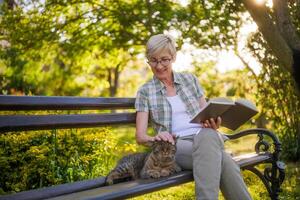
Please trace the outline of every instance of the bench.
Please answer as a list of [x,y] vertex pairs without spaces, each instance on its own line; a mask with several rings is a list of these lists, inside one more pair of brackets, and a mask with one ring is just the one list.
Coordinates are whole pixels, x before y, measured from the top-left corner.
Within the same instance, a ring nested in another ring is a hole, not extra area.
[[[0,111],[37,111],[60,110],[122,110],[125,112],[114,112],[99,114],[49,114],[45,115],[37,114],[4,114],[0,115],[0,134],[10,132],[33,130],[42,130],[95,127],[106,126],[134,125],[135,121],[135,115],[134,106],[135,98],[95,98],[71,97],[22,96],[0,95]],[[15,194],[5,195],[0,196],[0,199],[20,200],[49,199],[116,199],[123,199],[136,196],[155,191],[165,188],[193,181],[193,176],[191,171],[183,171],[172,176],[156,179],[129,181],[109,186],[104,186],[105,177],[100,177],[95,179],[80,181],[43,188],[20,192]],[[278,199],[281,185],[285,177],[284,164],[279,160],[279,156],[281,149],[281,145],[276,135],[267,129],[256,128],[244,130],[228,136],[229,140],[234,140],[249,135],[258,135],[258,140],[254,147],[254,153],[234,157],[234,159],[240,166],[242,170],[249,170],[259,177],[265,186],[271,199]],[[262,164],[268,164],[263,166],[263,170],[256,168]],[[271,146],[269,141],[272,141]]]

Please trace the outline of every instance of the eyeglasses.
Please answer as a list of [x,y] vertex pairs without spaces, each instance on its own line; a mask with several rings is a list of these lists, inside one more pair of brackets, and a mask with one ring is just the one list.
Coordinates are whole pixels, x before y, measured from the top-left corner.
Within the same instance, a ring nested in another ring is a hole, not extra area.
[[165,67],[169,65],[171,60],[173,59],[168,58],[164,58],[159,61],[157,60],[151,60],[147,62],[151,67],[157,67],[159,63],[163,66]]

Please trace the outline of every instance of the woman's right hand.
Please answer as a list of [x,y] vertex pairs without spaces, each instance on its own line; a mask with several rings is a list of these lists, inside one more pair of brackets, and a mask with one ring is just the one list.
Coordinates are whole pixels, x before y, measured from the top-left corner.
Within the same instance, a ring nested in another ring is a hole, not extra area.
[[168,132],[164,131],[165,132],[161,132],[157,134],[154,138],[156,141],[165,141],[169,142],[174,145],[175,144],[174,137],[173,135]]

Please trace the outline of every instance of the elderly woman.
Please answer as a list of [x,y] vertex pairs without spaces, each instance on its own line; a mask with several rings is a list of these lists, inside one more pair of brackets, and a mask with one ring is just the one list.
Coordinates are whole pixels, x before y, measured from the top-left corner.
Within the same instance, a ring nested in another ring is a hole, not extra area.
[[[251,199],[249,193],[240,173],[240,168],[224,150],[224,142],[221,135],[217,131],[221,123],[221,118],[208,120],[201,124],[190,123],[190,121],[206,103],[204,92],[197,79],[194,75],[187,73],[177,73],[172,70],[172,64],[176,58],[176,50],[174,41],[169,35],[159,34],[151,37],[147,43],[146,48],[146,54],[149,64],[154,75],[152,79],[143,85],[138,91],[135,105],[137,113],[136,122],[136,139],[139,144],[145,144],[150,141],[159,140],[167,141],[174,144],[174,135],[178,138],[176,143],[177,147],[176,158],[177,163],[184,169],[193,170],[196,195],[197,199],[205,199],[214,200],[218,199],[219,187],[227,200],[244,200]],[[157,136],[152,137],[147,134],[148,121],[149,116]]]

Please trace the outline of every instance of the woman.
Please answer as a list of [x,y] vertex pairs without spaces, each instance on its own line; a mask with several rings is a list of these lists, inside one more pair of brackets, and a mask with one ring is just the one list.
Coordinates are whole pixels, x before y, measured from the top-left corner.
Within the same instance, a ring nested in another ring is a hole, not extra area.
[[[227,200],[244,200],[251,199],[249,193],[240,173],[240,168],[224,150],[224,143],[222,137],[217,131],[221,123],[221,118],[207,120],[202,124],[188,123],[199,111],[206,103],[204,93],[197,79],[194,75],[187,73],[177,73],[172,70],[172,64],[176,58],[176,50],[174,41],[169,35],[159,34],[151,37],[147,43],[146,48],[146,55],[153,74],[153,78],[142,86],[138,91],[135,106],[137,112],[136,123],[136,139],[138,144],[145,144],[150,141],[158,140],[162,140],[170,142],[174,144],[174,135],[178,138],[176,143],[177,147],[176,158],[177,163],[184,169],[192,169],[195,181],[195,189],[197,199],[206,199],[217,200],[220,187],[224,196]],[[149,117],[157,136],[152,137],[147,134],[148,121]]]

